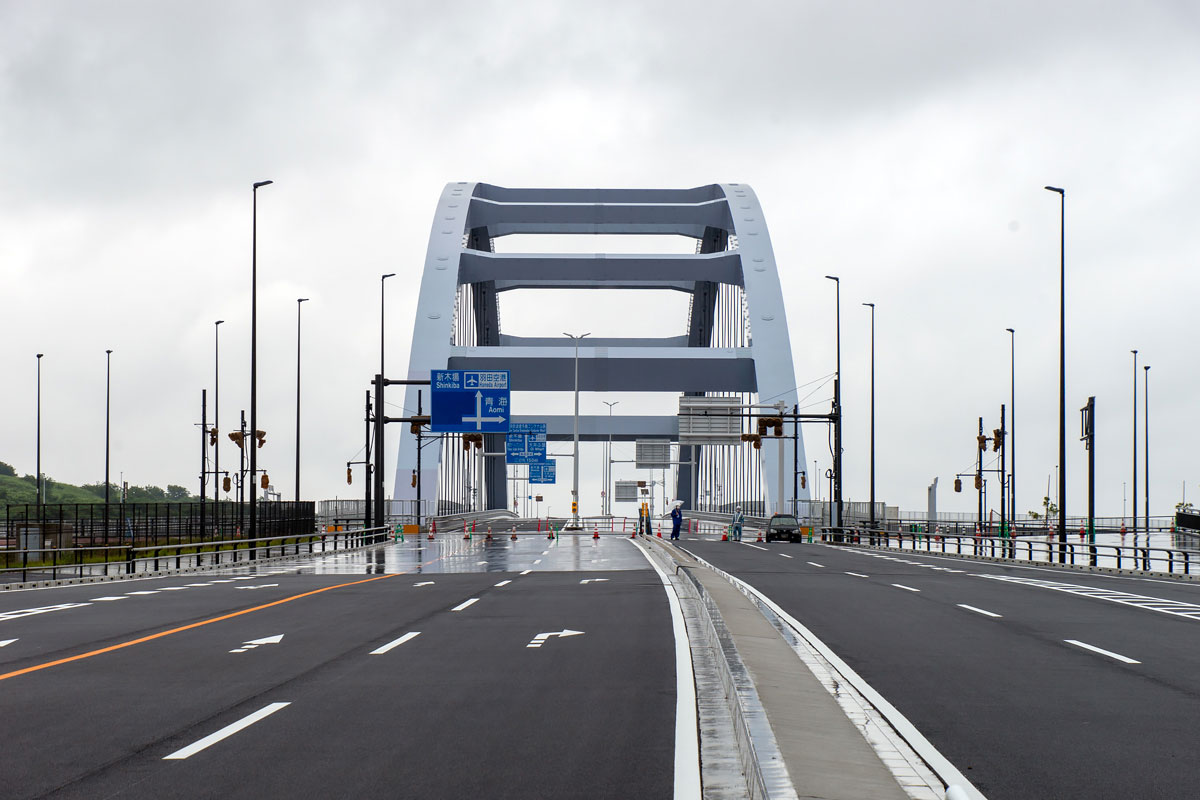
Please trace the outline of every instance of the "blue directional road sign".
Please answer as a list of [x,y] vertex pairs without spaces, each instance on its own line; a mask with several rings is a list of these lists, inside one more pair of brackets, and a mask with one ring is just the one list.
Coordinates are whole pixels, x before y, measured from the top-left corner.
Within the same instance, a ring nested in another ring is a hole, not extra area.
[[511,423],[506,441],[506,463],[511,464],[529,464],[542,463],[546,461],[546,423]]
[[448,433],[506,433],[509,429],[510,407],[509,370],[485,371],[434,370],[431,374],[431,431]]
[[544,462],[529,465],[529,482],[532,484],[536,483],[545,484],[552,484],[556,483],[556,460],[549,460]]

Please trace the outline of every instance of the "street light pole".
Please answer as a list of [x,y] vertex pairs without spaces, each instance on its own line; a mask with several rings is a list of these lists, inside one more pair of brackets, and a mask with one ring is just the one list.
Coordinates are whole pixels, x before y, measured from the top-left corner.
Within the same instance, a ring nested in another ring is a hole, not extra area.
[[1132,514],[1133,532],[1136,536],[1138,528],[1138,509],[1137,490],[1138,486],[1137,449],[1137,387],[1136,383],[1137,371],[1137,356],[1138,352],[1136,349],[1131,351],[1133,355],[1133,415],[1132,432],[1133,444],[1132,467]]
[[39,353],[36,354],[37,362],[37,383],[36,426],[36,501],[39,513],[39,521],[41,517],[41,507],[43,503],[42,476],[40,463],[40,370],[41,360],[45,354]]
[[579,432],[578,428],[579,416],[579,358],[578,353],[579,341],[591,333],[585,333],[577,336],[564,332],[564,335],[573,340],[575,352],[574,359],[574,412],[573,435],[574,443],[572,505],[572,529],[579,529],[578,503],[579,495]]
[[111,392],[110,394],[111,383],[110,379],[111,373],[111,355],[113,350],[109,349],[105,351],[106,353],[106,414],[105,437],[105,496],[106,514],[107,512],[107,507],[110,501],[109,478],[110,473],[109,469],[110,465],[110,408]]
[[1010,435],[1009,444],[1010,452],[1009,485],[1010,527],[1014,527],[1017,517],[1015,469],[1015,443],[1016,439],[1015,406],[1015,328],[1007,328],[1006,331],[1010,333],[1010,368],[1011,372],[1010,381]]
[[870,393],[870,471],[869,524],[873,541],[876,527],[875,502],[875,389],[874,385],[875,375],[875,303],[862,303],[871,309],[871,370]]
[[[375,458],[374,489],[375,493],[374,508],[374,526],[382,526],[386,524],[385,496],[383,487],[385,458],[386,434],[384,405],[385,355],[385,302],[386,298],[385,283],[388,278],[393,277],[396,273],[388,273],[381,276],[380,297],[381,319],[380,330],[380,370],[378,374],[379,383],[375,387],[375,434],[374,438]],[[482,482],[482,474],[479,480]]]
[[[244,442],[243,447],[250,446],[250,466],[251,484],[249,514],[249,536],[251,540],[257,538],[256,492],[253,485],[257,478],[257,460],[256,456],[257,446],[257,361],[256,353],[257,337],[257,234],[257,192],[258,188],[272,184],[271,180],[252,183],[252,282],[251,357],[251,417],[250,421],[251,441],[248,445]],[[256,558],[255,548],[250,547],[248,557],[252,560]]]
[[608,406],[609,414],[609,433],[604,474],[604,480],[605,502],[601,504],[604,508],[604,513],[611,515],[611,507],[613,488],[613,484],[611,472],[612,461],[611,457],[612,437],[612,408],[620,401],[601,401]]
[[1145,490],[1144,497],[1144,528],[1147,534],[1147,542],[1150,532],[1150,510],[1149,493],[1150,489],[1149,470],[1150,459],[1149,454],[1149,417],[1148,394],[1148,373],[1151,366],[1145,365],[1144,370],[1144,455],[1145,460],[1144,479]]
[[835,421],[834,442],[834,466],[833,501],[836,506],[836,521],[833,525],[837,530],[838,540],[840,540],[843,523],[842,490],[842,411],[840,399],[842,395],[840,374],[840,277],[827,275],[826,278],[835,282],[836,290],[836,373],[834,391]]
[[300,419],[301,397],[301,304],[309,298],[297,298],[297,358],[296,405],[296,443],[295,466],[295,501],[300,502],[300,476],[301,472],[300,455],[301,429]]
[[[225,321],[217,320],[214,324],[214,419],[213,428],[219,431],[219,326]],[[220,493],[223,489],[219,467],[219,452],[220,440],[219,436],[214,439],[214,467],[215,481],[214,494],[215,502],[214,520],[217,524],[217,530],[219,530],[220,510],[219,502],[220,498]]]
[[1065,563],[1067,535],[1066,530],[1066,506],[1067,502],[1066,481],[1066,470],[1065,385],[1065,189],[1045,185],[1046,190],[1059,194],[1060,198],[1060,365],[1059,474],[1058,483],[1059,505],[1058,533],[1060,562]]

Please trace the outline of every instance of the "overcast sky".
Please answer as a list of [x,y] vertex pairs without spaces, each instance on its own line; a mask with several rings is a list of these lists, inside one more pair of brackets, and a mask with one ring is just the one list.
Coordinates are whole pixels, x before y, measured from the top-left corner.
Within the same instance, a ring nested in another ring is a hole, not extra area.
[[[1018,505],[1037,509],[1057,463],[1059,199],[1043,185],[1066,187],[1068,512],[1083,512],[1087,477],[1077,409],[1097,396],[1097,512],[1120,515],[1131,481],[1132,348],[1150,369],[1151,504],[1155,514],[1170,513],[1183,491],[1198,501],[1195,346],[1200,246],[1200,13],[1191,2],[962,2],[355,3],[0,2],[0,460],[34,472],[36,357],[42,351],[42,465],[49,477],[78,484],[103,480],[105,349],[112,353],[112,480],[197,487],[200,392],[213,386],[214,320],[221,325],[221,428],[228,431],[249,402],[251,182],[274,180],[259,196],[259,418],[269,437],[259,459],[287,498],[293,485],[296,297],[312,298],[304,307],[303,480],[307,498],[358,497],[361,483],[346,487],[344,464],[361,449],[363,392],[378,363],[378,276],[388,271],[388,373],[406,373],[416,295],[435,203],[445,182],[470,179],[508,186],[687,187],[721,181],[750,183],[763,205],[785,291],[798,383],[822,379],[834,370],[832,273],[841,276],[846,494],[866,500],[868,475],[869,315],[861,302],[876,302],[877,494],[890,504],[918,510],[935,475],[942,510],[974,510],[975,494],[949,491],[955,472],[973,470],[978,416],[990,431],[1010,393],[1009,326],[1016,329]],[[512,332],[558,335],[564,320],[602,336],[627,332],[627,308],[579,303]],[[687,305],[652,299],[643,314],[648,333],[682,334]],[[599,451],[585,451],[583,512],[598,510]],[[824,437],[813,434],[806,447],[822,472],[830,460]],[[607,412],[595,394],[584,398],[582,413]],[[624,398],[614,413],[637,413],[636,398]],[[565,482],[550,501],[567,507]]]

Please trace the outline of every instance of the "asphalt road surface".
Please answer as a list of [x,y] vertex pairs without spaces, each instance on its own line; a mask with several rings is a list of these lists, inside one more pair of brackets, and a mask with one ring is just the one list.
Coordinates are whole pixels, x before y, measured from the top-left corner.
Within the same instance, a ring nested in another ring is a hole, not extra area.
[[1195,797],[1200,783],[1197,728],[1200,721],[1200,584],[1097,575],[1050,568],[1024,568],[925,554],[868,551],[815,544],[759,544],[691,540],[680,543],[688,550],[759,589],[809,629],[882,694],[991,800]]
[[[351,560],[342,556],[281,566],[0,594],[0,713],[5,733],[0,750],[0,795],[7,798],[388,797],[558,797],[671,798],[676,710],[675,642],[667,596],[658,576],[628,540],[540,542],[527,538],[518,543],[452,542],[393,545]],[[398,562],[409,568],[402,572],[383,569]]]

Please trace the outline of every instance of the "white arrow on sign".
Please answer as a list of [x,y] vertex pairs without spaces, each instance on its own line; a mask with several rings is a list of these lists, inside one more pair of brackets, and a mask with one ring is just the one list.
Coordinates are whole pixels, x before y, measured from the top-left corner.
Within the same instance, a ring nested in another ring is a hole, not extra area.
[[240,648],[235,649],[228,651],[231,653],[241,653],[255,648],[260,645],[271,644],[279,644],[284,637],[283,633],[275,636],[262,638],[245,642]]
[[425,581],[419,582],[414,584],[413,583],[414,587],[418,587],[430,585],[434,585],[435,581]]
[[594,582],[605,582],[609,580],[604,578],[594,578],[592,579],[584,579],[579,582],[582,584],[586,584]]
[[493,422],[500,423],[504,422],[505,418],[501,416],[491,417],[486,417],[482,416],[482,401],[483,395],[481,391],[476,391],[476,413],[475,417],[463,417],[462,422],[475,422],[477,429],[481,431],[483,422]]
[[567,629],[557,632],[546,632],[537,634],[526,647],[531,648],[539,648],[551,637],[562,637],[562,638],[584,634],[584,631],[578,631]]
[[19,640],[14,638],[15,639],[0,640],[0,647],[4,647]]

